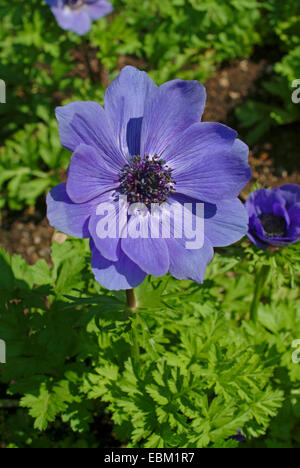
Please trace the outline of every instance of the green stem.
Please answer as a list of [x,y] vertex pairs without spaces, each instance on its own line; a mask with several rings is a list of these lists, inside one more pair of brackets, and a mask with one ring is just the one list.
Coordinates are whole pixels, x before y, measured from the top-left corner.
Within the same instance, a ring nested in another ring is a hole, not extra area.
[[131,317],[131,330],[130,334],[131,338],[132,353],[132,357],[135,368],[138,375],[140,370],[140,351],[138,337],[137,322],[136,315],[134,312],[137,307],[137,304],[133,288],[126,291],[127,303],[132,312]]
[[134,318],[132,322],[131,337],[132,353],[132,357],[135,369],[138,375],[139,375],[140,369],[140,350],[138,340],[138,334],[135,321]]
[[267,280],[270,270],[270,266],[268,265],[263,265],[258,271],[256,275],[255,282],[255,288],[252,302],[250,310],[250,319],[254,322],[256,322],[258,317],[258,309],[261,297],[263,292],[264,286]]
[[141,314],[140,313],[137,317],[137,318],[140,323],[142,329],[143,337],[144,342],[146,347],[146,350],[150,355],[153,360],[157,360],[159,357],[159,355],[156,349],[156,347],[155,340],[152,338],[151,333],[145,319],[143,318]]
[[126,290],[127,302],[129,308],[133,310],[136,309],[137,305],[135,296],[134,291],[133,289],[128,289],[130,290]]

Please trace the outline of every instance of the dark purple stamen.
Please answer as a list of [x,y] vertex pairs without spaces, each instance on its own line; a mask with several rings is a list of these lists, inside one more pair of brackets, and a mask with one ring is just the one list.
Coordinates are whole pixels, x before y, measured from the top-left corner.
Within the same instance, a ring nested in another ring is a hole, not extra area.
[[165,161],[157,156],[150,158],[147,154],[144,159],[139,155],[132,158],[129,164],[124,167],[121,173],[119,189],[121,193],[126,195],[129,202],[132,203],[142,203],[148,206],[152,203],[160,204],[166,201],[169,195],[175,192],[174,186],[175,182],[172,178],[172,170],[166,165]]
[[286,234],[286,228],[287,228],[285,219],[283,217],[272,214],[263,214],[260,218],[261,223],[264,230],[265,236],[268,238],[273,238],[284,237]]
[[65,0],[65,4],[72,9],[75,10],[80,8],[86,3],[85,0]]

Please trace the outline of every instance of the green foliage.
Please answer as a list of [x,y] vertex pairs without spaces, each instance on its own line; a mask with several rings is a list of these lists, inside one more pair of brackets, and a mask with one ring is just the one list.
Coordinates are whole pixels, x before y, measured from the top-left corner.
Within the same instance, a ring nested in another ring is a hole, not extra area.
[[144,60],[153,77],[159,84],[172,78],[197,79],[204,81],[208,78],[217,65],[223,61],[249,55],[253,49],[254,44],[259,42],[259,35],[256,30],[260,17],[259,7],[256,0],[239,1],[233,0],[222,2],[215,0],[146,0],[142,2],[138,0],[115,0],[114,4],[116,13],[107,31],[104,22],[95,24],[90,37],[93,44],[98,47],[98,54],[103,64],[111,70],[115,69],[120,55],[133,54]]
[[265,7],[267,10],[265,30],[264,34],[266,45],[277,51],[278,60],[274,67],[275,74],[272,78],[264,81],[262,85],[266,92],[264,97],[261,101],[253,100],[249,100],[241,107],[237,109],[237,116],[241,122],[241,124],[247,131],[247,140],[249,144],[255,143],[266,133],[274,127],[299,122],[300,118],[300,106],[292,102],[293,84],[295,80],[300,79],[300,4],[291,0],[283,2],[279,0],[271,0],[265,3]]
[[63,149],[59,140],[57,129],[57,123],[53,120],[48,121],[48,123],[29,124],[25,125],[24,129],[20,130],[14,134],[14,139],[6,141],[6,146],[0,149],[0,191],[4,193],[0,201],[0,208],[2,208],[7,204],[11,210],[21,209],[25,204],[29,205],[33,205],[36,199],[51,187],[59,183],[61,171],[66,168],[69,161],[69,152]]
[[[59,444],[94,447],[100,444],[90,435],[95,413],[101,420],[104,411],[112,418],[116,438],[130,447],[232,447],[238,443],[227,439],[241,429],[250,445],[278,446],[298,444],[297,419],[299,412],[299,392],[300,366],[292,362],[292,341],[300,337],[300,317],[296,299],[299,295],[299,244],[268,256],[245,245],[229,248],[223,255],[217,254],[209,268],[206,280],[202,286],[187,281],[179,282],[169,277],[158,279],[148,278],[136,291],[140,306],[136,314],[127,309],[124,293],[109,293],[96,284],[88,266],[89,252],[87,241],[70,240],[61,245],[53,244],[53,266],[49,267],[43,260],[30,267],[18,256],[11,257],[2,249],[0,256],[0,337],[7,342],[7,364],[1,366],[0,382],[7,395],[0,403],[0,415],[4,413],[9,429],[2,432],[3,442],[22,447],[53,446],[56,431],[63,431],[65,439]],[[263,263],[269,265],[279,282],[266,284],[256,324],[247,320],[253,293],[253,270]],[[284,265],[293,258],[294,285],[290,288],[291,276],[286,274]],[[286,422],[284,434],[279,431],[280,413]],[[19,409],[11,410],[9,403],[20,399]],[[31,418],[21,416],[25,408]]]
[[70,59],[70,49],[72,42],[65,41],[65,35],[57,34],[58,30],[52,18],[52,14],[45,3],[37,0],[33,0],[29,3],[18,0],[7,7],[7,1],[1,0],[0,5],[0,11],[1,23],[0,27],[1,47],[1,59],[0,76],[7,84],[7,104],[0,107],[0,114],[1,132],[5,136],[28,122],[36,122],[44,113],[48,115],[52,105],[54,93],[59,91],[64,92],[72,80],[65,76],[72,66]]

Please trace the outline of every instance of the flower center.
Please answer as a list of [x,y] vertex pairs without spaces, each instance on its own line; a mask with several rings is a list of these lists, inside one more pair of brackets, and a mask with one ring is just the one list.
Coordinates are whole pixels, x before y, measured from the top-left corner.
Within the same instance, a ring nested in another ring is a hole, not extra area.
[[284,218],[283,217],[272,214],[263,214],[260,218],[261,223],[263,227],[266,237],[269,238],[284,237],[286,234],[286,222]]
[[85,0],[66,0],[66,2],[65,2],[68,7],[74,10],[79,9],[85,4]]
[[175,182],[172,178],[172,170],[166,165],[165,161],[157,156],[150,158],[147,154],[144,159],[139,155],[132,158],[129,164],[124,167],[121,173],[120,182],[120,189],[121,193],[126,195],[129,202],[132,203],[142,203],[148,206],[154,203],[160,204],[166,201],[169,195],[175,192],[174,186]]

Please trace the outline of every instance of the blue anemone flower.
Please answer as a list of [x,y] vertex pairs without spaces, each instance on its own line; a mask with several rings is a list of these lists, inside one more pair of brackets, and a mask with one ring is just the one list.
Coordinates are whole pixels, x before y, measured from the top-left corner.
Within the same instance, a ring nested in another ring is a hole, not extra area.
[[[248,164],[248,147],[238,139],[235,131],[223,124],[201,121],[206,99],[206,89],[197,81],[172,80],[158,87],[147,74],[132,67],[125,67],[108,88],[104,98],[104,108],[95,102],[75,102],[56,109],[61,142],[63,146],[73,152],[66,182],[53,188],[47,197],[48,215],[51,225],[69,235],[82,238],[91,238],[92,268],[98,282],[108,289],[130,289],[141,283],[147,274],[159,277],[169,273],[179,279],[189,279],[201,283],[204,278],[206,267],[213,257],[213,247],[227,246],[237,241],[247,233],[248,215],[238,196],[251,177],[251,170]],[[102,207],[108,210],[105,214],[107,236],[99,235],[99,226],[102,222],[104,214]],[[200,245],[191,247],[188,242],[199,234],[200,224],[203,231]],[[168,236],[160,233],[169,223],[171,227]],[[152,225],[160,231],[152,235]],[[159,209],[153,212],[153,206]]]
[[250,194],[245,205],[249,215],[249,226],[248,237],[259,247],[264,250],[269,246],[278,247],[283,247],[296,242],[300,239],[300,186],[291,184],[271,189],[260,189]]
[[105,16],[113,11],[112,5],[109,1],[103,0],[45,0],[50,7],[60,27],[65,30],[70,30],[79,35],[83,35],[89,32],[91,28],[91,24],[92,20],[97,20]]

